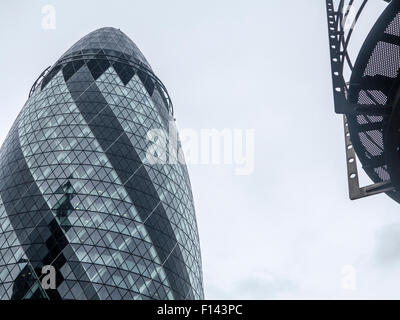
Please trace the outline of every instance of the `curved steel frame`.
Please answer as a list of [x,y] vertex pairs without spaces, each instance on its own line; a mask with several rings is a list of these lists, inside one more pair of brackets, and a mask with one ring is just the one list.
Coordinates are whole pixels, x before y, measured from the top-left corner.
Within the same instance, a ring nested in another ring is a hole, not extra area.
[[36,88],[40,86],[41,83],[45,77],[48,73],[51,68],[51,66],[49,66],[42,72],[34,83],[30,90],[29,97],[31,97],[33,93],[36,89]]
[[[382,182],[363,187],[360,187],[357,167],[356,156],[350,137],[346,115],[351,114],[376,115],[390,114],[393,109],[391,105],[386,105],[385,108],[377,108],[376,105],[364,105],[353,104],[348,101],[348,96],[350,83],[345,81],[344,74],[345,63],[353,72],[353,64],[350,56],[348,52],[348,46],[352,37],[354,28],[366,5],[369,0],[363,0],[352,22],[347,35],[343,25],[348,21],[351,8],[354,6],[354,0],[326,0],[326,4],[328,24],[331,65],[335,112],[339,114],[343,114],[346,152],[346,160],[348,177],[349,197],[353,200],[385,192],[395,191],[391,181]],[[372,102],[376,100],[367,93]],[[392,0],[382,0],[389,3]]]
[[44,70],[35,82],[30,91],[29,97],[32,95],[36,88],[40,86],[47,74],[49,74],[54,68],[62,66],[63,67],[70,62],[89,60],[104,60],[116,62],[124,64],[130,66],[147,74],[158,86],[161,90],[162,97],[166,105],[168,111],[173,117],[174,113],[173,103],[165,86],[161,81],[151,70],[140,64],[136,63],[131,60],[126,59],[108,54],[104,55],[104,59],[94,54],[78,54],[80,55],[70,56],[66,57],[56,62],[54,66],[51,66]]

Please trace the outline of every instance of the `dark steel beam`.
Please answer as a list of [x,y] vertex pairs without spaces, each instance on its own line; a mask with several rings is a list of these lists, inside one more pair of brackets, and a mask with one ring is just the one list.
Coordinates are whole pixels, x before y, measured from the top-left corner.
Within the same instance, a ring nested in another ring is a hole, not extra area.
[[349,198],[352,200],[360,199],[366,197],[382,193],[390,192],[395,190],[390,180],[374,184],[369,185],[364,187],[360,187],[359,180],[357,164],[356,156],[350,137],[346,116],[343,116],[344,122],[345,143],[346,147],[346,158],[348,178]]

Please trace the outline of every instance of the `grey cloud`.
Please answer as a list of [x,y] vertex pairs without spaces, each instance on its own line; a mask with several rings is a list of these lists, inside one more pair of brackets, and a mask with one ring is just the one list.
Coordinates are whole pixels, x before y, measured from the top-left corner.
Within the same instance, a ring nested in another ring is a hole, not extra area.
[[387,266],[400,263],[400,223],[395,223],[382,227],[377,233],[375,255],[376,263]]

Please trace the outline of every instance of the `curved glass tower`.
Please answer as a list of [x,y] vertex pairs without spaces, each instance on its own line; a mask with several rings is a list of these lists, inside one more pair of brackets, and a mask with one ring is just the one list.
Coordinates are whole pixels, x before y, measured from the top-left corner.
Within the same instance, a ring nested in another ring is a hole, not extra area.
[[[199,241],[191,188],[186,166],[182,163],[178,138],[176,143],[167,143],[165,149],[169,162],[156,164],[148,161],[147,152],[157,140],[152,141],[148,131],[159,129],[169,132],[174,128],[173,109],[165,87],[154,74],[149,64],[134,43],[122,31],[112,28],[104,28],[93,32],[81,39],[52,66],[41,75],[32,88],[29,99],[14,124],[0,151],[0,299],[203,299],[202,274]],[[43,266],[54,266],[56,289],[45,289]]]

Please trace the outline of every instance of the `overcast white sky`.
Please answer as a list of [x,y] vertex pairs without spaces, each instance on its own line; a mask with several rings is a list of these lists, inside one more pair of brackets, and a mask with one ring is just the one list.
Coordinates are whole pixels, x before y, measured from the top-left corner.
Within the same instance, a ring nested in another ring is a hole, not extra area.
[[[325,7],[324,0],[260,1],[205,0],[193,1],[71,0],[67,1],[9,0],[0,2],[0,99],[1,103],[0,138],[2,142],[26,100],[31,86],[40,73],[59,58],[72,44],[91,31],[106,26],[121,28],[137,44],[168,89],[175,105],[175,114],[180,128],[256,129],[256,170],[251,176],[236,176],[233,166],[189,166],[197,213],[201,242],[206,299],[348,298],[399,298],[400,274],[400,205],[383,195],[352,202],[348,200],[342,119],[333,112]],[[44,31],[41,26],[41,8],[48,3],[56,8],[56,29]],[[344,290],[340,284],[343,279],[342,268],[351,264],[356,270],[356,290]],[[370,1],[369,8],[371,17],[384,6],[383,1]]]

